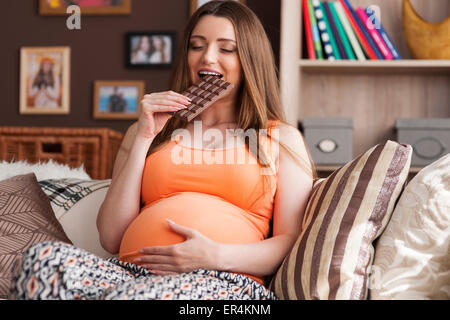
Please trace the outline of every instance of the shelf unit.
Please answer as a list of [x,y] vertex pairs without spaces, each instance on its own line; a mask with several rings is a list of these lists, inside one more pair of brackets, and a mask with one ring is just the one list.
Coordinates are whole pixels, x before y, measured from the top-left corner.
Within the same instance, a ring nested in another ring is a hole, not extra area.
[[362,63],[357,61],[347,60],[334,61],[316,60],[312,60],[300,59],[297,66],[305,73],[359,73],[369,72],[376,73],[389,73],[391,72],[407,74],[425,74],[444,75],[450,73],[450,60],[412,60],[414,59],[392,61],[380,60],[376,61],[372,60]]
[[[419,118],[450,117],[450,60],[412,60],[403,35],[402,24],[402,0],[350,0],[353,7],[366,7],[374,4],[380,7],[381,22],[397,47],[403,59],[394,61],[378,60],[357,61],[343,60],[333,61],[304,59],[302,13],[302,0],[281,0],[280,84],[283,104],[287,120],[290,124],[297,126],[303,117],[352,117],[354,122],[354,138],[353,143],[354,157],[386,139],[395,140],[394,126],[396,118]],[[438,23],[450,14],[450,0],[411,0],[412,5],[425,20]],[[318,167],[319,171],[331,171],[336,168],[332,166]]]

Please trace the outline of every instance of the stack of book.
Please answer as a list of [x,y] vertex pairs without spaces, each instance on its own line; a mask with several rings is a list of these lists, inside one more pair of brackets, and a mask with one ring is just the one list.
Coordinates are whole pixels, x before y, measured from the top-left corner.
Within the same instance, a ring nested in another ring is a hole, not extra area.
[[313,60],[340,60],[344,59],[351,60],[388,60],[401,59],[400,55],[391,39],[384,29],[376,15],[372,7],[353,9],[348,0],[323,1],[317,0],[303,0],[303,13],[304,35],[306,40],[307,58]]

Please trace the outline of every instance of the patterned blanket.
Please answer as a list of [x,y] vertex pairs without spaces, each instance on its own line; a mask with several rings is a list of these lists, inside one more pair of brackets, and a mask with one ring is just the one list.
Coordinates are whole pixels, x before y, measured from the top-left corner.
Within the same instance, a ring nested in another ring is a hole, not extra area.
[[22,258],[16,261],[9,298],[14,299],[37,300],[71,300],[75,299],[90,300],[196,300],[270,300],[277,299],[274,293],[255,281],[243,275],[226,272],[200,269],[193,272],[162,276],[153,274],[144,268],[131,263],[125,263],[114,258],[105,260],[75,246],[55,241],[49,241],[36,244],[31,247],[23,254]]

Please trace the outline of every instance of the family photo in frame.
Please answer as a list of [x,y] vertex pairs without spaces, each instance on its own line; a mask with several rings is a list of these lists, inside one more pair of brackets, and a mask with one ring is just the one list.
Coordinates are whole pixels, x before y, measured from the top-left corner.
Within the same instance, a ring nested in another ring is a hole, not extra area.
[[126,63],[128,67],[170,67],[173,63],[175,52],[175,32],[149,32],[141,31],[139,32],[128,32],[126,35],[126,48],[127,52],[126,57]]
[[82,14],[91,15],[126,15],[131,13],[131,0],[39,0],[39,13],[42,15],[66,15],[67,7],[74,5],[79,6]]
[[69,103],[70,99],[70,47],[22,47],[20,53],[20,114],[68,114],[70,111]]
[[141,110],[141,104],[140,102],[144,94],[145,86],[145,81],[95,81],[94,85],[93,118],[96,119],[108,119],[125,120],[136,119],[139,117]]

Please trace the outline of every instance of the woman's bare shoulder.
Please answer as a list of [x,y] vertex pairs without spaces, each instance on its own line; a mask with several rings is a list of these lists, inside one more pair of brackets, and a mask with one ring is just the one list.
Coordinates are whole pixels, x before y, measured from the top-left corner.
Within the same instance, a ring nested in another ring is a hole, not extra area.
[[286,159],[290,158],[290,159],[295,161],[299,165],[311,175],[313,166],[309,153],[303,136],[299,129],[287,123],[279,122],[276,128],[278,129],[278,138],[280,142],[280,156]]
[[278,129],[278,138],[280,142],[289,147],[293,151],[302,156],[306,156],[308,158],[306,147],[302,133],[295,127],[287,123],[279,121],[275,129]]

